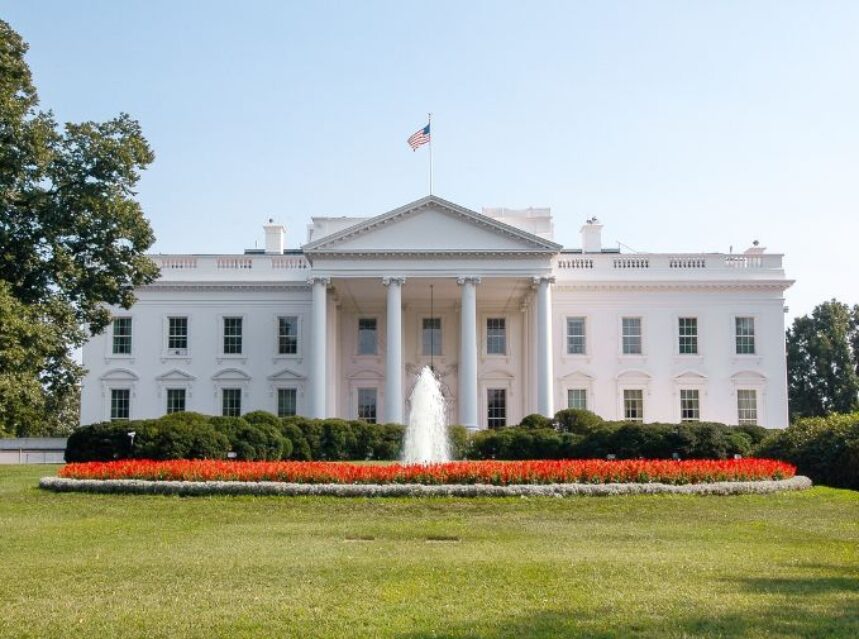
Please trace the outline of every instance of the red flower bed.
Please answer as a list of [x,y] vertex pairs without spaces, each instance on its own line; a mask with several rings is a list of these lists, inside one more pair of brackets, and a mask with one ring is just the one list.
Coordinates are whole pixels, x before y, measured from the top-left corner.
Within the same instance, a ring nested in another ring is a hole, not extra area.
[[425,465],[364,465],[342,462],[244,462],[209,460],[181,460],[171,461],[127,460],[68,464],[59,470],[59,477],[78,479],[128,479],[196,481],[270,481],[303,483],[366,484],[416,483],[421,484],[491,484],[495,485],[573,483],[651,483],[687,484],[721,481],[748,481],[791,478],[795,473],[795,466],[780,461],[761,459],[711,460],[627,460],[609,461],[592,459],[585,460],[477,461],[467,461]]

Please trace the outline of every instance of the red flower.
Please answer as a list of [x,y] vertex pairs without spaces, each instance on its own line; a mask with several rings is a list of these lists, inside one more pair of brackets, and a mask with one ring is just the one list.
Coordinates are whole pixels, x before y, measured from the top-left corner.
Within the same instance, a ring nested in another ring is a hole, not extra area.
[[127,460],[68,464],[59,470],[59,477],[79,479],[128,479],[194,481],[270,481],[305,483],[366,484],[412,483],[425,484],[496,484],[607,483],[656,482],[674,484],[689,484],[720,481],[746,481],[789,478],[794,476],[796,467],[776,460],[750,458],[725,460],[599,460],[466,461],[423,465],[363,465],[344,462],[244,462],[213,460],[177,460],[173,461]]

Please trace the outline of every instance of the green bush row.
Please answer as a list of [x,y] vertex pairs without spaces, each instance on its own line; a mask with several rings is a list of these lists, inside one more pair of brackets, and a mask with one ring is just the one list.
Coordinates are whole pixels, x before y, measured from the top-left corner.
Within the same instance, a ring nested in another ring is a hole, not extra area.
[[814,482],[836,487],[859,489],[859,412],[844,414],[835,414],[825,417],[802,418],[784,430],[770,434],[755,450],[758,456],[785,460],[797,466],[798,473],[810,477]]
[[[375,424],[337,419],[308,419],[300,417],[280,418],[261,410],[238,417],[211,417],[196,413],[174,413],[157,419],[99,423],[76,429],[69,438],[65,455],[66,462],[103,461],[126,458],[165,459],[225,459],[231,451],[231,457],[242,460],[396,460],[400,454],[405,427],[398,424]],[[465,455],[468,438],[466,428],[452,425],[449,429],[454,455],[459,459]]]
[[524,417],[520,426],[481,431],[472,436],[467,454],[471,459],[557,459],[602,458],[612,454],[618,459],[641,458],[672,458],[675,454],[684,459],[724,459],[737,454],[748,456],[766,435],[766,429],[756,426],[729,426],[718,423],[699,422],[678,424],[618,422],[605,421],[595,414],[585,410],[565,409],[557,413],[553,420],[537,414]]

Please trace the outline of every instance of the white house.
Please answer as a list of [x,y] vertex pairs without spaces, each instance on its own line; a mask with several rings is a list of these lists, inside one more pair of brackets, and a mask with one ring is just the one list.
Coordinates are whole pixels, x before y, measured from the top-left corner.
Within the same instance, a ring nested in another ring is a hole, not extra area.
[[448,399],[449,421],[476,428],[516,423],[529,412],[550,415],[562,407],[584,407],[608,419],[673,422],[700,420],[782,427],[787,424],[783,293],[791,284],[782,270],[782,257],[755,246],[740,254],[624,254],[601,246],[601,224],[592,218],[581,229],[581,248],[567,249],[555,243],[549,209],[472,211],[432,195],[384,214],[367,218],[313,218],[302,249],[284,250],[284,227],[271,222],[265,226],[265,248],[232,255],[154,255],[161,278],[137,291],[138,302],[129,310],[116,309],[112,327],[85,345],[82,422],[156,417],[178,409],[229,415],[260,409],[280,414],[403,422],[408,418],[410,390],[419,369],[432,363]]

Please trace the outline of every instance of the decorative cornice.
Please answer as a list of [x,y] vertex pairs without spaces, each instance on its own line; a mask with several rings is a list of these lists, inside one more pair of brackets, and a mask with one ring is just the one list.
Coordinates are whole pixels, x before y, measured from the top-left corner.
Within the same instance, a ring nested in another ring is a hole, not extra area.
[[686,281],[679,280],[673,281],[562,281],[555,285],[555,290],[623,290],[627,289],[644,290],[698,290],[702,289],[717,290],[778,290],[783,291],[790,287],[794,282],[793,280],[724,280],[708,281],[704,280]]
[[319,258],[373,258],[388,259],[405,257],[418,258],[435,258],[492,257],[508,259],[513,258],[521,259],[539,257],[545,258],[554,256],[556,252],[552,250],[511,249],[380,249],[320,249],[308,254],[308,257]]
[[267,282],[239,281],[235,282],[213,281],[185,281],[179,282],[157,281],[150,284],[139,287],[138,291],[156,290],[163,291],[185,291],[202,289],[210,291],[257,290],[291,290],[295,289],[308,290],[308,285],[305,281],[285,282]]

